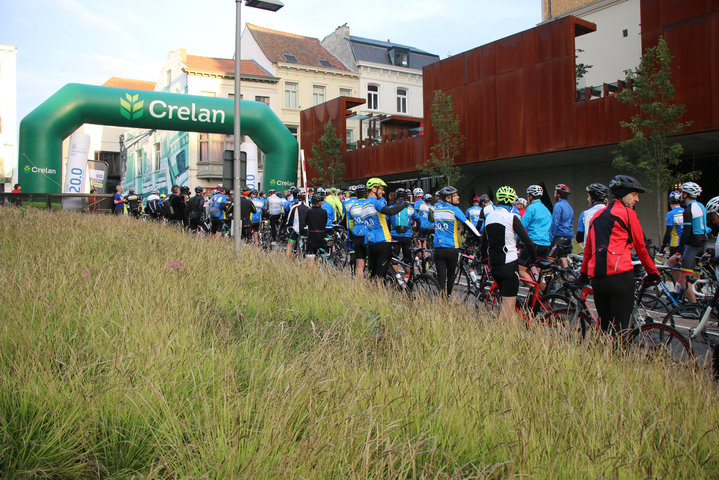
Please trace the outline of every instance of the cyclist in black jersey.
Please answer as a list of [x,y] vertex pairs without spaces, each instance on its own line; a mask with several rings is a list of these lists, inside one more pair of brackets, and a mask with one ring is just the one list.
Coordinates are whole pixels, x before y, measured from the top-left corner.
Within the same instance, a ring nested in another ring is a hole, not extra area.
[[327,250],[326,233],[326,226],[328,218],[328,214],[326,210],[322,208],[325,198],[323,194],[315,193],[312,197],[312,206],[306,214],[304,219],[300,219],[300,231],[307,229],[307,253],[306,257],[313,260],[319,249]]

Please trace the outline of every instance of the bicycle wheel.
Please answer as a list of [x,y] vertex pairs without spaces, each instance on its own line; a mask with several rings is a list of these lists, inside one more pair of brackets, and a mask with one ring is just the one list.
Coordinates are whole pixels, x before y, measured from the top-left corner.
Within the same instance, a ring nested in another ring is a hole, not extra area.
[[408,289],[414,297],[427,296],[433,296],[438,295],[441,291],[441,287],[435,278],[427,274],[420,274],[415,276],[408,282]]
[[644,293],[638,303],[635,302],[634,308],[632,314],[632,319],[633,325],[638,326],[651,323],[656,323],[666,321],[670,326],[674,327],[674,322],[670,307],[664,302],[654,295],[650,294]]
[[654,311],[660,314],[665,314],[669,312],[671,308],[667,302],[655,294],[645,290],[640,299],[641,304],[646,307],[650,311]]
[[663,355],[683,365],[692,365],[694,356],[689,341],[680,333],[675,329],[667,325],[659,323],[649,323],[633,329],[628,334],[627,341],[630,348],[638,349],[641,354],[649,356]]
[[475,306],[479,309],[491,314],[497,315],[501,310],[502,298],[497,287],[493,291],[491,287],[485,290],[484,290],[476,297]]

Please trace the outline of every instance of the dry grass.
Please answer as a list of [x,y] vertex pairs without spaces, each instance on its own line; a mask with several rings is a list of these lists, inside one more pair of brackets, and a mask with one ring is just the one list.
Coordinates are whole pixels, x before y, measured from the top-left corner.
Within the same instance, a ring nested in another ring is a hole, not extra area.
[[660,358],[650,361],[620,354],[601,341],[581,344],[544,329],[501,325],[491,318],[480,318],[467,306],[433,298],[413,302],[379,286],[246,248],[237,260],[227,239],[199,239],[167,227],[120,218],[5,208],[0,209],[0,238],[5,284],[0,297],[0,471],[8,478],[484,478],[530,476],[536,478],[718,478],[719,406],[716,385],[702,374],[675,367]]

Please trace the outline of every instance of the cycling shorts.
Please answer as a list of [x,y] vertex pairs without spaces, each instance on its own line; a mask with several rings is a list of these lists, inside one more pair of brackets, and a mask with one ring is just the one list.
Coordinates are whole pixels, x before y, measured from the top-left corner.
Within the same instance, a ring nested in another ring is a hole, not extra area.
[[352,241],[354,245],[355,257],[356,259],[360,259],[364,260],[367,255],[367,248],[365,242],[364,236],[358,236],[352,235]]
[[681,267],[682,273],[688,274],[692,274],[697,261],[696,257],[701,255],[703,252],[703,248],[696,246],[686,245],[683,252],[682,256],[682,260]]
[[550,248],[549,256],[555,258],[563,258],[572,252],[571,238],[567,237],[555,237],[555,238]]
[[292,229],[290,229],[290,235],[288,241],[290,243],[296,243],[299,238],[299,235]]
[[428,239],[429,235],[433,233],[433,229],[421,228],[419,228],[417,233],[419,239],[424,240]]
[[259,232],[261,223],[259,222],[252,222],[251,226],[252,228],[252,232]]
[[[530,253],[528,248],[524,247],[521,251],[518,258],[519,265],[521,265],[528,268],[531,264],[530,259]],[[537,258],[545,258],[549,255],[550,248],[549,246],[542,246],[536,245]]]
[[516,261],[502,265],[495,265],[491,266],[491,273],[498,285],[500,294],[504,297],[516,297],[519,289],[519,283],[518,262]]

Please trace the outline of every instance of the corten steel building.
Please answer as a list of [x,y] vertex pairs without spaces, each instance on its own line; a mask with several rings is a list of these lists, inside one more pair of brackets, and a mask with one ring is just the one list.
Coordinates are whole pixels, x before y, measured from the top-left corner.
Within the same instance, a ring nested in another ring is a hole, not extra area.
[[[587,207],[584,187],[593,182],[607,183],[616,173],[611,162],[617,143],[630,137],[629,129],[619,127],[620,120],[629,120],[635,109],[612,98],[615,91],[626,86],[622,79],[614,79],[577,94],[575,37],[584,36],[589,40],[597,25],[572,16],[566,16],[430,65],[423,69],[424,90],[425,136],[408,135],[344,153],[347,183],[377,176],[411,185],[420,183],[416,166],[429,156],[430,148],[435,138],[430,113],[433,91],[440,90],[452,96],[455,111],[459,114],[465,145],[459,160],[463,175],[459,185],[465,203],[474,195],[494,190],[504,184],[513,185],[521,194],[529,184],[542,182],[550,188],[557,183],[566,183],[577,193],[569,197],[577,215]],[[703,201],[719,193],[717,176],[719,153],[719,3],[711,0],[640,0],[642,50],[655,45],[660,35],[666,40],[674,59],[672,63],[673,82],[676,88],[675,102],[686,105],[685,119],[694,123],[675,139],[684,145],[684,168],[703,172],[698,181],[704,188]],[[363,98],[340,98],[303,112],[303,146],[312,145],[321,135],[320,126],[331,119],[342,136],[347,117]],[[648,236],[656,241],[656,208],[663,208],[645,194],[638,210]]]

